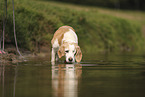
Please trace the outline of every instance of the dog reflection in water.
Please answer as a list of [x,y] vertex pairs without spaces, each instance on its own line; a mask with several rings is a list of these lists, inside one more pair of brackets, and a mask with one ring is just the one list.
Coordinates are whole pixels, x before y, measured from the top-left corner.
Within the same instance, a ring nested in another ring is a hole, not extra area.
[[82,68],[81,64],[61,64],[57,65],[53,65],[52,68],[52,85],[53,89],[54,93],[53,91],[55,97],[77,97],[78,95],[77,96],[78,92],[78,88],[79,80],[81,77],[82,72]]

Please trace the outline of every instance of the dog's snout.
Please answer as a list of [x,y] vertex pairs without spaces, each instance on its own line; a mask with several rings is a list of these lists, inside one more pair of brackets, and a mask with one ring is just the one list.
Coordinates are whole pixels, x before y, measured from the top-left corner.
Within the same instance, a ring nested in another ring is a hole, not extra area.
[[68,60],[71,62],[73,61],[73,58],[70,57]]

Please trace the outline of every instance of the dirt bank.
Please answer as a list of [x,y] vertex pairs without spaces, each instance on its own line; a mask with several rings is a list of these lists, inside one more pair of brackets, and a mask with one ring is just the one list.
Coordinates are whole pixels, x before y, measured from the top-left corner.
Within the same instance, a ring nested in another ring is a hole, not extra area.
[[30,58],[34,57],[32,58],[37,57],[42,57],[50,55],[50,47],[46,46],[44,46],[40,47],[40,51],[39,52],[37,51],[32,51],[34,52],[24,49],[20,48],[20,53],[21,51],[22,56],[19,55],[15,47],[16,46],[14,46],[11,44],[6,44],[6,47],[4,51],[7,53],[4,54],[0,54],[0,64],[3,63],[13,63],[22,62],[27,61],[25,60],[29,57]]

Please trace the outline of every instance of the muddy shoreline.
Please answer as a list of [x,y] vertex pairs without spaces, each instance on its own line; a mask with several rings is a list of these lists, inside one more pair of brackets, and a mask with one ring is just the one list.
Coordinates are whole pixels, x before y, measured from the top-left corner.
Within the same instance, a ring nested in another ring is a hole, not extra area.
[[22,57],[18,54],[15,48],[6,48],[5,51],[5,53],[0,54],[0,63],[7,63],[5,64],[9,63],[13,63],[22,62],[23,61]]
[[21,48],[19,49],[22,55],[22,56],[19,55],[15,47],[16,46],[11,45],[7,45],[7,46],[4,51],[7,53],[1,54],[0,55],[0,64],[3,63],[7,63],[5,64],[10,63],[15,63],[27,61],[26,60],[28,57],[29,59],[32,58],[37,57],[41,57],[48,56],[50,53],[50,48],[47,46],[45,46],[41,47],[40,52],[35,51],[33,52],[26,49]]

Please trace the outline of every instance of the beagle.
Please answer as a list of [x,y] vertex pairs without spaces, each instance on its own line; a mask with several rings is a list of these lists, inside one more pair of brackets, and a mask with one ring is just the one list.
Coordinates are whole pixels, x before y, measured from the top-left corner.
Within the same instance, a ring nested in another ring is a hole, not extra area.
[[80,47],[78,45],[78,38],[76,34],[74,29],[72,27],[68,26],[63,26],[61,27],[55,32],[52,40],[51,41],[52,47],[51,58],[51,62],[55,62],[56,61],[54,60],[59,61],[57,60],[63,56],[65,56],[66,60],[67,63],[71,63],[76,62],[74,61],[80,62],[82,58],[82,53]]

